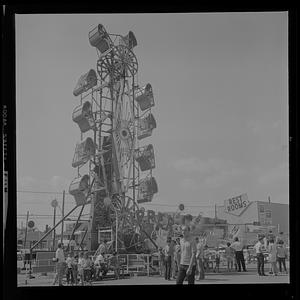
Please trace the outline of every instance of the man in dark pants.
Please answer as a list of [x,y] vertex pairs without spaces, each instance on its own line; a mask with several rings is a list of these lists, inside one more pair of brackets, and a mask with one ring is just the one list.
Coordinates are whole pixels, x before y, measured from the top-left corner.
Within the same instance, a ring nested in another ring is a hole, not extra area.
[[195,280],[196,262],[196,250],[197,252],[195,240],[190,236],[190,228],[187,226],[183,226],[182,230],[183,234],[183,237],[180,241],[181,251],[181,257],[180,261],[179,272],[177,278],[176,284],[183,284],[185,278],[187,275],[188,283],[189,284],[194,284]]
[[172,264],[171,266],[172,262],[174,253],[174,248],[172,244],[171,243],[171,238],[168,238],[167,240],[167,244],[164,249],[165,265],[165,279],[167,280],[171,280],[171,276]]
[[254,248],[256,252],[257,262],[257,269],[259,276],[267,276],[264,272],[264,263],[263,246],[263,241],[264,237],[263,236],[259,236],[258,238],[258,242],[255,244]]
[[242,267],[244,272],[246,272],[246,268],[245,263],[243,252],[243,246],[241,242],[239,241],[238,237],[235,237],[234,242],[229,246],[235,250],[236,261],[238,266],[238,272],[241,272],[241,265]]

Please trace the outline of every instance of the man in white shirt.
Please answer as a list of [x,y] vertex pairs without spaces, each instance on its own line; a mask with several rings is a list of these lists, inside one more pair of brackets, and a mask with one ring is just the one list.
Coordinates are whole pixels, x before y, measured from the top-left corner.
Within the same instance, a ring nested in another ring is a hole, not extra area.
[[235,254],[238,267],[238,272],[241,272],[241,265],[242,267],[244,272],[246,272],[246,268],[245,263],[243,252],[243,246],[241,242],[239,241],[238,237],[235,237],[234,241],[231,245],[230,247],[235,250]]
[[56,250],[56,254],[55,256],[57,264],[57,274],[59,286],[63,286],[62,282],[63,276],[65,272],[65,266],[66,266],[64,253],[63,249],[63,245],[60,243],[58,243],[58,249]]
[[257,268],[259,276],[267,276],[264,272],[264,257],[263,252],[264,242],[264,238],[263,236],[259,236],[258,238],[258,242],[254,245],[254,248],[256,253],[257,261]]
[[107,272],[106,269],[104,256],[100,253],[96,258],[95,263],[94,261],[94,265],[96,269],[96,278],[100,278],[99,277],[101,270],[103,274],[104,273]]
[[181,255],[179,272],[177,278],[176,284],[183,284],[183,282],[186,276],[188,280],[188,284],[194,284],[195,280],[196,262],[196,244],[194,239],[190,234],[190,227],[186,225],[182,227],[183,238],[180,240],[181,250]]

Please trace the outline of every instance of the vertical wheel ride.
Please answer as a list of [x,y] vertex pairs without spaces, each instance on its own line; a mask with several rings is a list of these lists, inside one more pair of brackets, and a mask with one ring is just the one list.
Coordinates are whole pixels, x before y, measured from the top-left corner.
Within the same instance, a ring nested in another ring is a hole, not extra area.
[[78,124],[81,134],[81,140],[76,145],[72,166],[77,169],[77,175],[70,185],[69,191],[74,197],[77,205],[90,205],[90,217],[87,237],[89,250],[96,250],[99,244],[98,232],[101,227],[111,227],[113,232],[114,248],[118,250],[122,249],[128,252],[134,252],[142,250],[145,237],[142,224],[142,220],[138,217],[140,209],[139,204],[152,201],[153,195],[158,191],[155,179],[152,175],[152,171],[155,167],[154,150],[152,145],[145,145],[140,147],[139,143],[145,138],[151,136],[153,130],[156,126],[156,122],[151,112],[154,102],[152,88],[150,84],[140,88],[137,81],[138,67],[138,61],[132,49],[138,44],[132,31],[125,36],[110,34],[106,31],[103,25],[100,24],[88,33],[91,46],[95,47],[98,56],[96,71],[92,70],[81,76],[73,92],[74,96],[80,96],[80,104],[73,110],[73,121]]

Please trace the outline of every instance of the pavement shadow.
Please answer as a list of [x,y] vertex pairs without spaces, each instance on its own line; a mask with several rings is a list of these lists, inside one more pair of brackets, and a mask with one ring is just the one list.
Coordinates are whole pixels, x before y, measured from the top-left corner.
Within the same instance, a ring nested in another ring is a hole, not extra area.
[[227,281],[230,279],[216,278],[208,278],[210,279],[206,278],[202,280],[197,280],[198,283],[204,282],[219,281]]
[[228,272],[220,273],[222,272],[218,273],[208,273],[205,275],[223,275],[221,276],[225,275],[224,276],[228,275],[232,276],[233,275],[246,275],[253,274],[256,272],[252,272],[246,271],[248,272]]

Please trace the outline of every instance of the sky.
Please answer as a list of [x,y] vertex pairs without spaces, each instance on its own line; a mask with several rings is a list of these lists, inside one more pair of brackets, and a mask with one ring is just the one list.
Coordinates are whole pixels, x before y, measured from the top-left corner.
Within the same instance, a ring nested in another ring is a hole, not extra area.
[[[80,76],[92,68],[96,70],[97,52],[88,42],[88,32],[101,22],[109,33],[127,34],[129,30],[134,31],[138,44],[134,49],[139,64],[138,83],[142,86],[151,82],[154,94],[155,105],[152,110],[158,125],[152,135],[142,142],[154,144],[156,167],[153,171],[159,191],[145,208],[160,211],[175,211],[180,203],[185,204],[187,213],[211,215],[215,205],[222,205],[225,199],[247,193],[249,201],[268,201],[269,195],[273,203],[289,203],[288,144],[288,37],[288,12],[243,13],[147,14],[98,14],[16,15],[16,131],[17,153],[17,225],[25,224],[27,210],[38,228],[43,230],[46,224],[52,225],[53,209],[50,204],[53,199],[57,199],[61,208],[63,190],[67,191],[76,171],[71,165],[76,143],[80,138],[79,128],[72,120],[72,110],[79,104],[72,92]],[[66,193],[65,202],[65,213],[71,210],[75,204],[73,197]],[[88,215],[89,207],[83,212]]]

